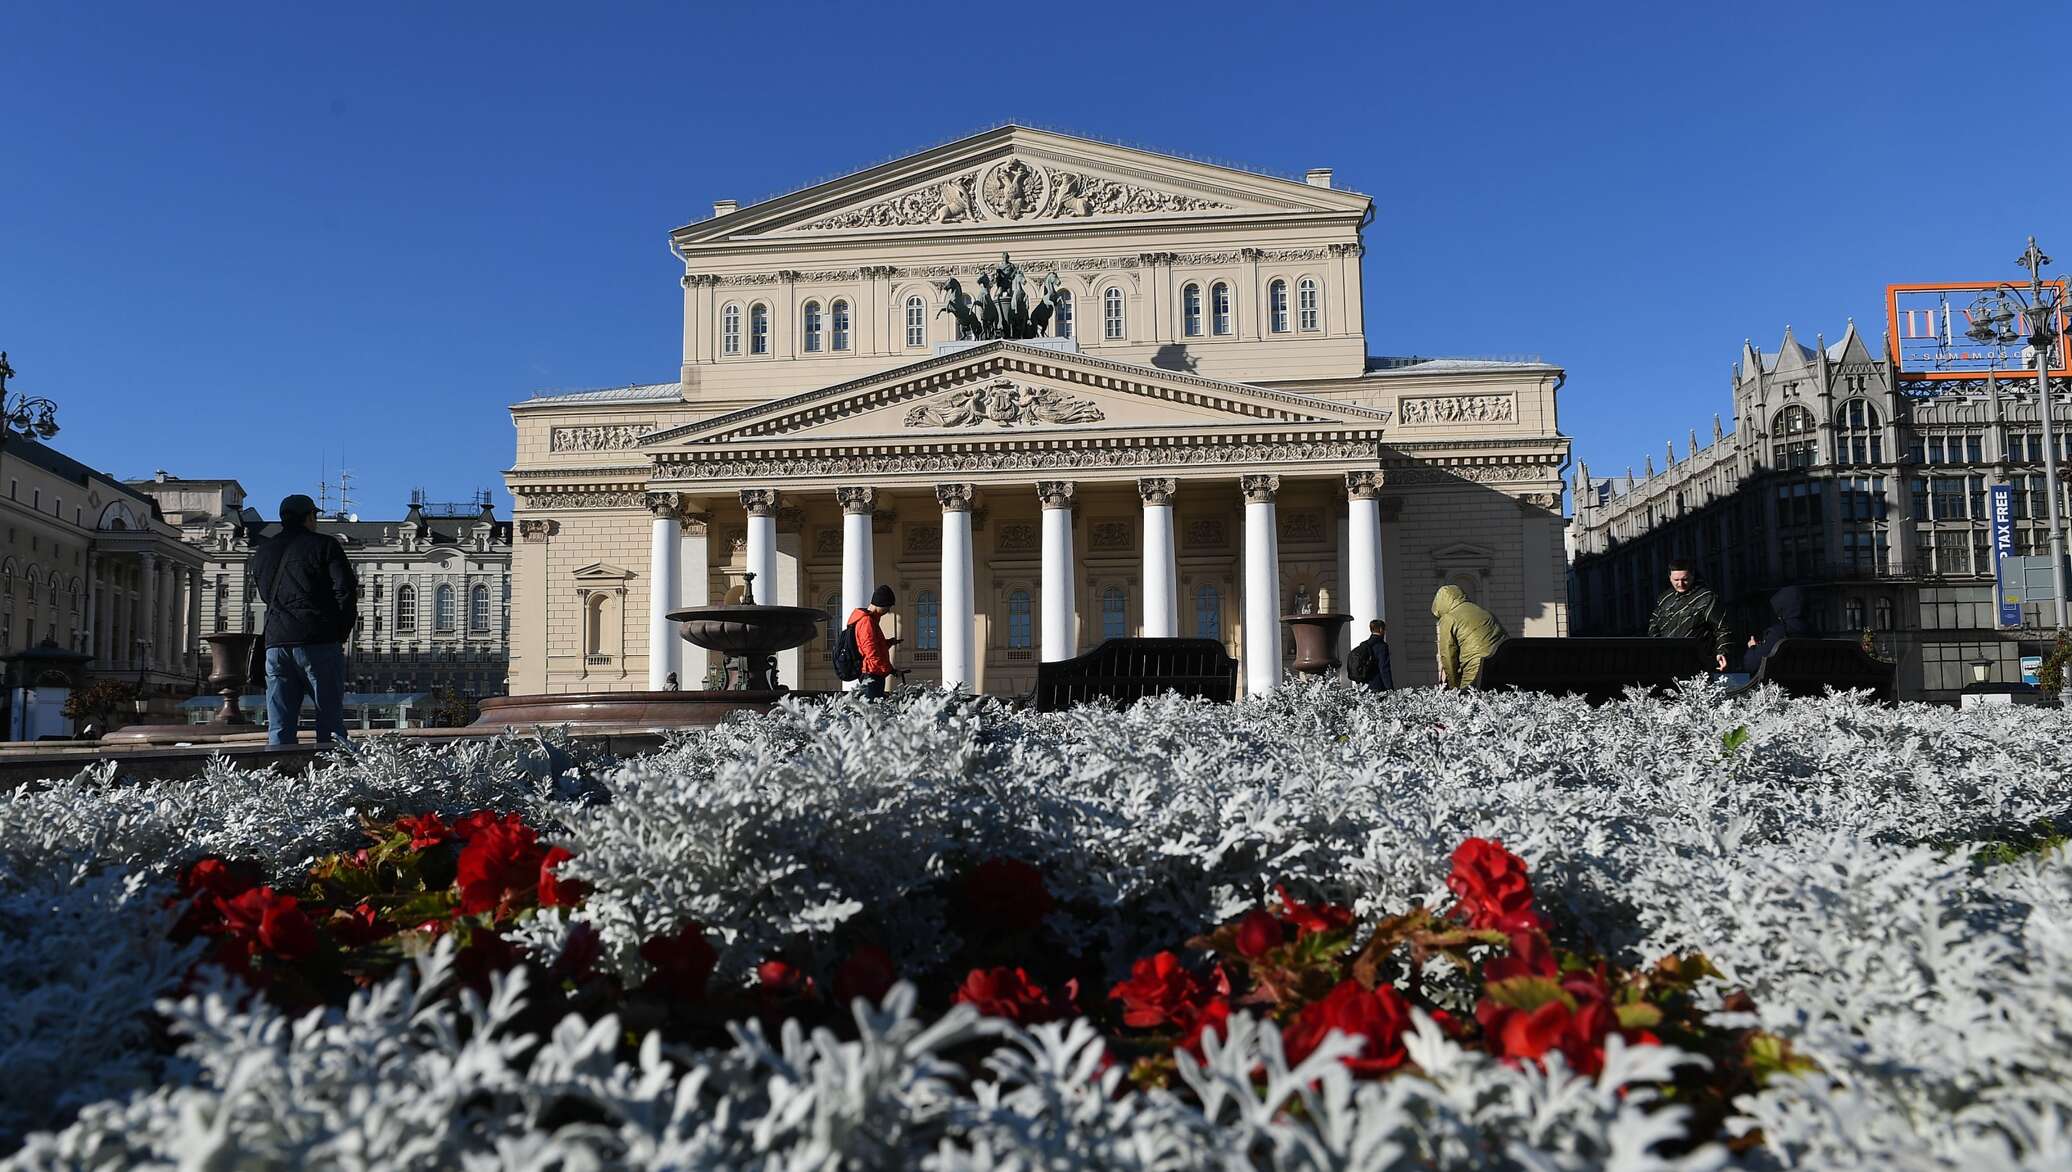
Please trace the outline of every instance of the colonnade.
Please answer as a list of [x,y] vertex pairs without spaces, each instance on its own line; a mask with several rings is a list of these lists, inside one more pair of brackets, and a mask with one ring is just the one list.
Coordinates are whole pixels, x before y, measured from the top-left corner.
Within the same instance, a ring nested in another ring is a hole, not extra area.
[[88,553],[81,649],[94,656],[93,671],[128,670],[155,671],[182,677],[193,676],[200,664],[198,645],[201,633],[201,578],[199,568],[176,563],[149,552],[128,553],[102,550]]
[[[649,689],[662,690],[673,673],[686,689],[698,684],[683,677],[685,645],[666,616],[672,610],[706,603],[706,517],[691,520],[678,493],[649,493],[653,522],[650,550]],[[1237,478],[1244,501],[1241,670],[1247,693],[1268,692],[1281,683],[1281,600],[1276,503],[1282,477],[1261,473]],[[971,689],[976,683],[975,586],[972,514],[980,486],[971,482],[942,482],[932,486],[941,514],[939,663],[943,686]],[[1042,480],[1033,485],[1041,507],[1040,656],[1046,663],[1079,655],[1072,506],[1079,486],[1070,480]],[[1142,511],[1142,635],[1173,638],[1180,633],[1174,507],[1183,482],[1175,477],[1149,477],[1136,480]],[[1345,472],[1348,523],[1346,596],[1353,641],[1365,638],[1369,622],[1385,614],[1379,502],[1380,472]],[[843,617],[867,603],[875,583],[872,520],[881,490],[871,486],[840,486],[834,492],[843,512],[841,602]],[[777,488],[739,489],[739,505],[746,516],[746,569],[754,574],[756,601],[777,604]],[[1189,478],[1190,487],[1214,482],[1208,478]]]

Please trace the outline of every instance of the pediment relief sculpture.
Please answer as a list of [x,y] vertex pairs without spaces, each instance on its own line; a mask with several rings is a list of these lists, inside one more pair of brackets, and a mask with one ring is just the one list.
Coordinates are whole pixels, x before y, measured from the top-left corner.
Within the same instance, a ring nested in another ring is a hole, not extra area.
[[1012,157],[893,196],[803,223],[798,230],[814,231],[878,227],[908,227],[988,221],[1014,221],[1228,209],[1230,205],[1212,199],[1173,192],[1082,172],[1055,168]]
[[982,427],[991,424],[1002,428],[1045,424],[1062,425],[1102,422],[1106,416],[1091,399],[1073,396],[1055,388],[1023,386],[1006,377],[956,389],[909,409],[904,418],[905,427]]

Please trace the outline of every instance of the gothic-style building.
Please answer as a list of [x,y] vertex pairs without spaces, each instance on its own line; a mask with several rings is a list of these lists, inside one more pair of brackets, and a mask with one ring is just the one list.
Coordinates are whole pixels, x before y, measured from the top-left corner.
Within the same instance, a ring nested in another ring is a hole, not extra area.
[[[512,406],[517,456],[505,479],[517,501],[511,691],[525,693],[660,688],[672,672],[695,688],[715,665],[673,635],[668,610],[738,597],[750,572],[758,600],[824,608],[833,626],[881,581],[898,592],[895,625],[914,678],[1001,693],[1028,689],[1037,665],[1124,635],[1202,635],[1225,641],[1253,692],[1276,685],[1288,653],[1278,617],[1297,600],[1390,621],[1399,681],[1434,679],[1430,599],[1439,585],[1457,582],[1519,634],[1564,634],[1562,476],[1570,445],[1555,422],[1562,371],[1539,361],[1372,357],[1363,312],[1363,229],[1375,213],[1370,197],[1336,187],[1328,169],[1286,180],[1011,125],[745,208],[726,199],[669,238],[682,267],[682,364],[675,380],[534,397]],[[1058,288],[1050,336],[1019,341],[962,339],[941,307],[945,282],[999,263],[1003,254]],[[788,685],[833,688],[825,636],[780,661]]]

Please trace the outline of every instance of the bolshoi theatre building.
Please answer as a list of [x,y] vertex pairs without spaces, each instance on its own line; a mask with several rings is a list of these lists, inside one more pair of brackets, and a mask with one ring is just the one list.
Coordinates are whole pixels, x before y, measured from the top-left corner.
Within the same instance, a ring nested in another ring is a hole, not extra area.
[[[669,237],[682,266],[682,368],[669,382],[537,396],[512,406],[517,459],[504,476],[516,500],[510,692],[519,694],[703,686],[718,664],[677,637],[666,611],[739,599],[751,573],[756,601],[824,608],[828,630],[779,660],[782,682],[802,690],[834,690],[828,639],[880,581],[898,595],[889,629],[910,680],[1009,694],[1031,689],[1038,661],[1068,658],[1117,636],[1208,636],[1226,644],[1247,692],[1274,687],[1292,653],[1278,617],[1301,606],[1388,619],[1398,685],[1436,682],[1430,600],[1439,585],[1458,584],[1518,635],[1565,634],[1562,474],[1570,449],[1555,420],[1562,370],[1541,362],[1372,356],[1363,315],[1363,229],[1377,213],[1370,197],[1335,187],[1328,169],[1286,179],[1008,125],[749,207],[727,200]],[[1020,340],[961,340],[944,289],[999,267],[1009,255],[1033,287],[1056,276],[1047,336]]]

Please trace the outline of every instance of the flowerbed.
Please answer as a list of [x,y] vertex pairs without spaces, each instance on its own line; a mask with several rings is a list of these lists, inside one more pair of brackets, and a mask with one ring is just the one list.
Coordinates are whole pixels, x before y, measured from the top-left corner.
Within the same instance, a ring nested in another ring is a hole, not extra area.
[[95,773],[12,796],[0,813],[0,990],[0,1124],[23,1167],[109,1167],[233,1158],[259,1165],[1375,1167],[2043,1166],[2071,1149],[2072,869],[2063,850],[2007,851],[2072,828],[2066,718],[1690,694],[1598,707],[1547,699],[1294,689],[1231,709],[1175,701],[1050,715],[983,713],[933,694],[884,705],[795,706],[624,762],[578,762],[548,742],[513,740],[438,751],[394,742],[290,780],[223,769],[197,782],[141,789]]

